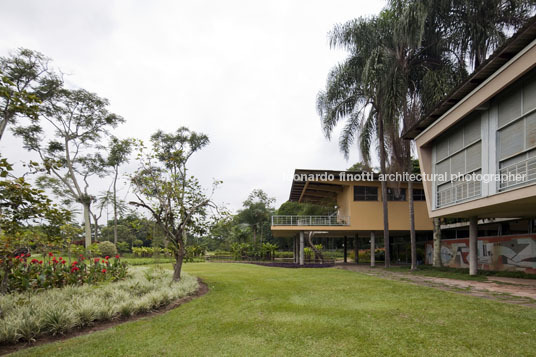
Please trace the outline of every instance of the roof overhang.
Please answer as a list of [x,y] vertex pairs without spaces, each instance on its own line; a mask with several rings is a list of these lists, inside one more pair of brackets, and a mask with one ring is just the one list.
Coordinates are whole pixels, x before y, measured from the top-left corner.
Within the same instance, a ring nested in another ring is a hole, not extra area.
[[484,62],[462,83],[443,99],[433,110],[412,126],[404,130],[402,135],[404,139],[414,139],[421,133],[455,106],[489,78],[497,71],[526,47],[536,38],[536,16],[531,18],[528,22],[500,47]]

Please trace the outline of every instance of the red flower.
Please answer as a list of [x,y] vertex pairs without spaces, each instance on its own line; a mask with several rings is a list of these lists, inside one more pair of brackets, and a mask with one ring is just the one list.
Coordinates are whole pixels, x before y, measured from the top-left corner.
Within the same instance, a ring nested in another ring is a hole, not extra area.
[[40,262],[38,260],[34,258],[35,259],[30,260],[32,261],[30,262],[34,264]]
[[20,256],[20,258],[23,258],[25,255],[23,252]]
[[62,259],[61,264],[65,264],[66,262],[67,261],[63,260]]
[[47,254],[51,257],[54,255],[52,254],[54,253],[50,252]]
[[79,263],[77,261],[73,261],[72,264],[72,266],[75,266]]
[[76,271],[79,271],[79,268],[75,266],[73,268],[72,266],[71,273],[72,273]]
[[105,259],[108,260],[109,258],[109,256],[106,256]]
[[117,254],[115,257],[115,259],[120,259],[120,256]]
[[106,269],[102,269],[102,273],[106,273],[108,271]]
[[42,264],[44,262],[41,260],[40,259],[39,264]]
[[96,263],[97,263],[101,260],[99,258],[95,258],[94,261]]
[[18,255],[13,258],[15,259],[19,259],[19,255]]

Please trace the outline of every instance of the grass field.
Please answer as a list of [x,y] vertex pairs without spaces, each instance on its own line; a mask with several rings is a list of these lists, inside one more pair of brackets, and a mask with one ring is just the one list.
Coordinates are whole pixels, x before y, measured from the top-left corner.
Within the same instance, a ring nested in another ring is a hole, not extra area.
[[198,263],[186,265],[186,271],[202,278],[210,287],[209,293],[163,315],[123,324],[113,328],[61,342],[21,351],[19,355],[48,356],[155,356],[236,355],[245,356],[288,355],[309,356],[386,355],[429,356],[433,355],[532,356],[536,350],[536,310],[379,278],[337,269],[296,269],[274,268],[243,264]]

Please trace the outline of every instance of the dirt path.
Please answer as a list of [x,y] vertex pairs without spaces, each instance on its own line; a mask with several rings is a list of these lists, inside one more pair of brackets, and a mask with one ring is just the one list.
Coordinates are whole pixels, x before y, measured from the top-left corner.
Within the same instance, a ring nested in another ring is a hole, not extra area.
[[363,265],[338,265],[337,268],[359,272],[364,274],[376,276],[393,280],[406,281],[414,284],[436,288],[443,290],[495,300],[503,302],[522,305],[534,308],[536,308],[536,280],[498,277],[487,277],[487,281],[459,280],[455,279],[432,277],[409,273],[389,271],[379,267],[373,268]]

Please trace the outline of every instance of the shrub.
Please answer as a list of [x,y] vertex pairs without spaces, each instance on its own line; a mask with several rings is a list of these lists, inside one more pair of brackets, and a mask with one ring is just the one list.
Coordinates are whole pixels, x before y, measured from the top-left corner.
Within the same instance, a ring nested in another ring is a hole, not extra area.
[[144,246],[143,245],[143,241],[138,239],[137,239],[133,241],[132,245],[136,247]]
[[[197,279],[183,272],[180,282],[170,284],[172,272],[168,270],[153,270],[154,275],[158,274],[161,278],[148,281],[143,272],[148,268],[133,268],[132,275],[127,279],[118,282],[101,284],[98,288],[87,285],[20,293],[13,293],[0,296],[0,344],[13,343],[20,341],[32,341],[40,335],[62,334],[71,329],[90,325],[97,320],[107,320],[116,318],[120,316],[129,316],[135,313],[149,311],[194,292],[198,286]],[[136,294],[131,293],[136,290]]]
[[152,247],[132,247],[132,252],[135,257],[151,257],[156,254],[162,254],[165,256],[171,256],[171,250],[166,248]]
[[98,244],[98,247],[102,256],[110,256],[108,257],[114,256],[117,254],[117,250],[115,245],[111,242],[107,241],[103,241]]
[[127,253],[131,252],[131,250],[129,244],[126,242],[118,242],[116,246],[119,253]]
[[39,290],[65,286],[70,285],[82,285],[87,283],[92,284],[108,280],[113,281],[124,279],[127,275],[127,270],[126,263],[121,262],[118,255],[110,259],[110,257],[100,258],[87,258],[80,254],[78,261],[67,262],[63,257],[57,257],[50,251],[42,260],[34,258],[30,260],[31,254],[22,254],[15,257],[4,259],[3,265],[10,267],[7,279],[7,290],[11,292],[16,291],[24,291]]

